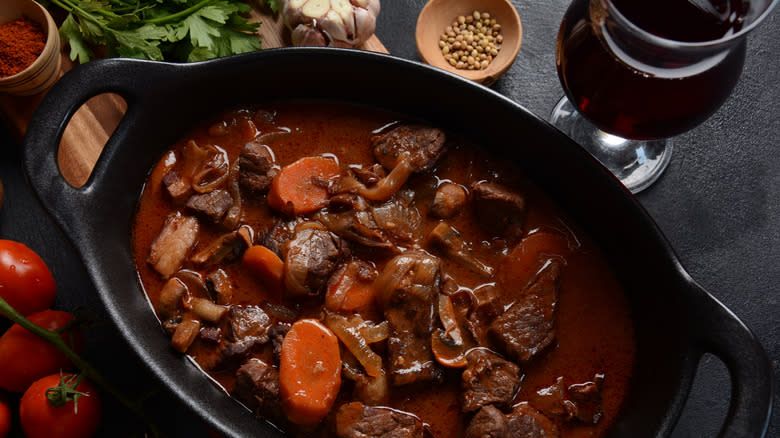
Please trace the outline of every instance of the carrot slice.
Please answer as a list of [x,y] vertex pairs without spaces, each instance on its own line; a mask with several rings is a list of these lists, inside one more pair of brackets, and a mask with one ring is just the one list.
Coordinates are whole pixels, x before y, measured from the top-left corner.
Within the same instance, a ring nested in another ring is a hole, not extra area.
[[341,386],[341,360],[338,339],[331,331],[318,321],[313,319],[303,319],[296,322],[284,338],[281,351],[279,374],[280,393],[283,409],[289,421],[301,425],[314,425],[327,416],[335,400]]
[[325,300],[325,305],[328,310],[335,311],[353,311],[369,307],[374,301],[374,293],[373,282],[377,275],[376,270],[371,266],[367,264],[354,261],[349,263],[334,273],[328,284]]
[[261,245],[254,245],[245,251],[242,261],[248,267],[264,282],[268,290],[281,293],[283,281],[284,269],[284,263],[275,253],[266,247]]
[[567,237],[560,233],[545,231],[538,231],[523,238],[512,250],[502,264],[498,275],[500,284],[506,289],[521,289],[528,285],[533,279],[539,270],[551,259],[564,259],[571,251]]
[[330,158],[319,156],[301,158],[297,161],[282,168],[278,175],[273,179],[267,199],[269,206],[285,214],[292,215],[306,214],[317,210],[325,206],[329,196],[327,188],[323,183],[335,178],[340,174],[339,166],[336,161]]

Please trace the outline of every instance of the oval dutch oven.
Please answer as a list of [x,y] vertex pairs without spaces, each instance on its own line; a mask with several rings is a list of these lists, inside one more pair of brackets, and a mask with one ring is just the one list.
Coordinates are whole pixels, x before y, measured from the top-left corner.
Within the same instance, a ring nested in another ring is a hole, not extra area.
[[[527,175],[574,218],[598,243],[617,273],[632,307],[638,346],[636,366],[629,396],[608,436],[633,437],[668,436],[681,412],[702,353],[711,353],[723,360],[732,375],[732,402],[720,436],[728,437],[760,437],[766,433],[774,395],[770,360],[753,334],[738,318],[690,278],[661,232],[637,201],[610,173],[574,142],[518,104],[482,86],[425,65],[380,54],[344,49],[286,48],[192,64],[176,64],[120,59],[94,61],[72,70],[48,93],[30,123],[24,143],[24,167],[38,198],[76,248],[111,317],[134,351],[164,385],[217,431],[231,437],[279,437],[281,432],[257,418],[214,384],[184,356],[173,351],[139,285],[131,250],[130,234],[136,203],[148,172],[163,152],[196,124],[231,106],[286,100],[326,100],[361,104],[407,114],[464,136],[517,163]],[[85,186],[74,188],[63,179],[56,162],[60,137],[72,114],[89,98],[105,92],[119,93],[128,103],[127,112],[107,144]],[[461,108],[480,108],[467,114]]]

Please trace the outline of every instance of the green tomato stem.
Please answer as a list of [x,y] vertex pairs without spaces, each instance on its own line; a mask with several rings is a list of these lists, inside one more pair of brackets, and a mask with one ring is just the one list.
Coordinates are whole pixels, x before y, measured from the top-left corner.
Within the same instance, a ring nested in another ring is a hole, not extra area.
[[63,340],[59,332],[45,329],[32,322],[21,314],[0,297],[0,315],[4,316],[47,342],[63,353],[77,367],[81,370],[82,374],[101,387],[113,396],[146,423],[153,437],[160,437],[164,436],[160,428],[146,413],[141,405],[128,397],[101,374],[90,364],[71,349]]

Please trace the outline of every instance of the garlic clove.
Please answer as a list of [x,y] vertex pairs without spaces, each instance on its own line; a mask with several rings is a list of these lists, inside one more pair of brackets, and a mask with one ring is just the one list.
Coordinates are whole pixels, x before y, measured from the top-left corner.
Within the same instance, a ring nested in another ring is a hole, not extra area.
[[299,24],[291,33],[291,37],[292,41],[295,46],[304,46],[323,47],[327,45],[324,35],[319,31],[305,24]]
[[364,42],[372,35],[374,34],[376,24],[375,15],[372,15],[368,10],[360,8],[355,9],[355,25],[356,27],[354,40],[359,41],[357,44]]
[[318,18],[324,16],[331,8],[331,4],[330,0],[310,0],[305,3],[301,9],[304,15],[313,18]]
[[[348,41],[354,32],[354,28],[351,24],[351,21],[345,22],[340,15],[333,11],[331,11],[318,23],[323,32],[330,37],[331,41],[337,40],[342,41]],[[349,29],[347,29],[347,23],[349,23]]]

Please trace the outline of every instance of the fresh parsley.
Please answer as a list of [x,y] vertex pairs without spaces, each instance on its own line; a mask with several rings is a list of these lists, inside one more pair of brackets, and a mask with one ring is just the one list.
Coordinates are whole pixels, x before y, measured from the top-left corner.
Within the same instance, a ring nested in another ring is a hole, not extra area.
[[[105,46],[106,56],[189,62],[254,51],[262,47],[256,32],[260,23],[250,23],[244,15],[252,10],[247,4],[236,0],[49,0],[49,4],[57,5],[69,13],[60,28],[60,36],[70,45],[70,59],[83,63],[95,57],[91,47]],[[266,0],[270,4],[276,5],[276,0]]]
[[274,15],[278,14],[279,10],[279,7],[282,0],[259,0],[260,2],[264,4],[272,11]]

